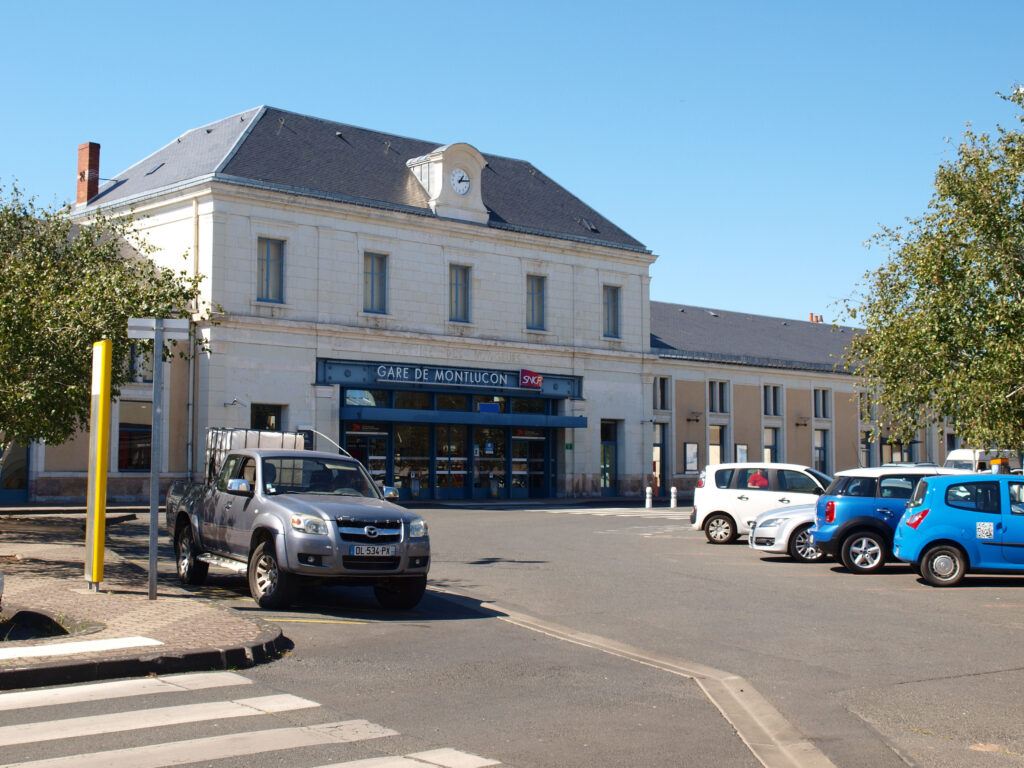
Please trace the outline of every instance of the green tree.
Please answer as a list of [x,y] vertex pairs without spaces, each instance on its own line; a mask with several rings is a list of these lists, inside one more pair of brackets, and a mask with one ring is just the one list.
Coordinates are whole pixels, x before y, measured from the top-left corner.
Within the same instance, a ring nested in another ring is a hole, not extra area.
[[134,233],[131,217],[109,217],[101,213],[85,221],[73,221],[68,207],[40,208],[15,187],[0,190],[0,450],[12,441],[24,444],[36,439],[59,444],[88,424],[91,406],[92,344],[105,338],[113,341],[112,385],[116,395],[129,378],[128,360],[131,340],[127,338],[127,320],[131,317],[189,317],[198,300],[200,277],[155,266],[147,257],[148,246]]
[[[889,251],[884,265],[866,275],[862,293],[846,300],[845,315],[864,329],[846,350],[845,367],[860,377],[863,407],[873,407],[880,427],[887,429],[894,440],[908,441],[917,429],[942,421],[973,446],[1024,447],[1024,136],[1019,125],[1014,131],[998,127],[995,134],[976,133],[968,126],[953,158],[941,163],[935,177],[934,192],[925,213],[902,227],[882,230],[872,241]],[[1002,99],[1017,105],[1016,119],[1024,126],[1024,88]]]

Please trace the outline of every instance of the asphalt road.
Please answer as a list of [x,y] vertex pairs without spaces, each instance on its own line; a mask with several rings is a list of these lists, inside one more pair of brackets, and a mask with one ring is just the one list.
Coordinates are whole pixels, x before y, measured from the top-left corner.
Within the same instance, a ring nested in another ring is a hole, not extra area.
[[[368,589],[315,589],[291,611],[266,616],[280,622],[296,647],[282,660],[243,673],[263,686],[300,695],[413,735],[425,744],[447,744],[521,768],[548,766],[599,766],[757,765],[751,753],[694,682],[655,665],[608,653],[599,646],[625,644],[653,658],[703,665],[741,676],[837,766],[1019,766],[1024,764],[1024,736],[1017,693],[1024,681],[1017,643],[1024,620],[1024,578],[969,576],[962,588],[942,590],[926,586],[904,566],[891,565],[875,576],[853,576],[832,563],[804,564],[756,554],[744,545],[713,546],[681,520],[599,510],[427,510],[434,553],[429,594],[415,611],[389,614],[378,610]],[[256,611],[239,576],[214,574],[204,592],[240,610]],[[503,618],[510,612],[530,617],[541,627],[555,625],[598,641],[584,644]]]

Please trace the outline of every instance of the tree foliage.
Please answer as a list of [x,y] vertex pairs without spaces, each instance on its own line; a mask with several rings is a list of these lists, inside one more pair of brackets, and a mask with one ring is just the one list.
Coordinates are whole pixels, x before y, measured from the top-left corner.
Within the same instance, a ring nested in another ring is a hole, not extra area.
[[60,444],[88,424],[91,405],[92,346],[97,340],[111,339],[113,350],[112,386],[116,395],[130,377],[127,361],[132,341],[127,338],[127,320],[131,317],[189,317],[198,299],[200,277],[155,266],[147,257],[148,247],[134,233],[131,217],[114,218],[99,214],[82,223],[73,220],[67,207],[40,208],[15,187],[0,192],[0,447],[10,440],[25,444],[34,439]]
[[[999,127],[994,135],[973,132],[969,125],[953,158],[940,164],[927,211],[901,228],[883,229],[872,240],[889,251],[884,265],[866,275],[863,293],[846,301],[846,316],[865,330],[847,349],[846,367],[861,378],[862,404],[873,408],[880,428],[887,429],[892,439],[909,441],[917,429],[940,422],[951,426],[962,439],[975,446],[1024,447],[1024,132]],[[1024,89],[1003,98],[1017,106],[1017,120],[1024,126]]]

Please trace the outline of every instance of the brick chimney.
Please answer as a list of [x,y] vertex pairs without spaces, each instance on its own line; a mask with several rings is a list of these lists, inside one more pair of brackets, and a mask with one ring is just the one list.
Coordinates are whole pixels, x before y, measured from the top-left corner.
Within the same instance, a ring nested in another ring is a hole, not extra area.
[[81,205],[86,203],[97,194],[99,183],[99,167],[100,145],[92,142],[82,143],[78,148],[78,170],[76,203]]

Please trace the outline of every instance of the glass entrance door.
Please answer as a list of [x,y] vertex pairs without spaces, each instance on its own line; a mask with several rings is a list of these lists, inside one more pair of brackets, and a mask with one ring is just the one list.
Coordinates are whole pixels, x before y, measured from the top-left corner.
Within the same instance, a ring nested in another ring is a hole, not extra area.
[[664,460],[665,452],[665,424],[657,423],[654,426],[653,454],[652,459],[653,493],[655,497],[666,495],[667,491],[665,479],[665,464]]
[[5,451],[0,451],[0,503],[12,504],[27,502],[28,474],[28,452],[26,447],[12,442]]
[[601,496],[618,496],[617,467],[618,463],[617,452],[617,421],[601,421]]
[[436,430],[436,453],[435,464],[437,497],[451,499],[467,498],[469,493],[468,482],[469,461],[467,433],[467,427],[463,425],[437,425]]
[[507,429],[503,427],[474,427],[473,432],[473,456],[474,460],[473,479],[473,498],[508,498],[506,458]]
[[430,429],[429,425],[413,424],[396,424],[394,430],[394,485],[398,489],[400,499],[409,500],[433,498],[432,487],[430,476]]
[[357,424],[349,424],[345,436],[345,448],[350,454],[366,467],[374,481],[379,485],[387,485],[387,461],[389,453],[388,446],[389,437],[387,427],[383,425]]
[[544,430],[514,429],[511,445],[511,481],[510,494],[511,498],[543,497],[548,495],[548,474],[546,470],[546,443],[547,439]]

